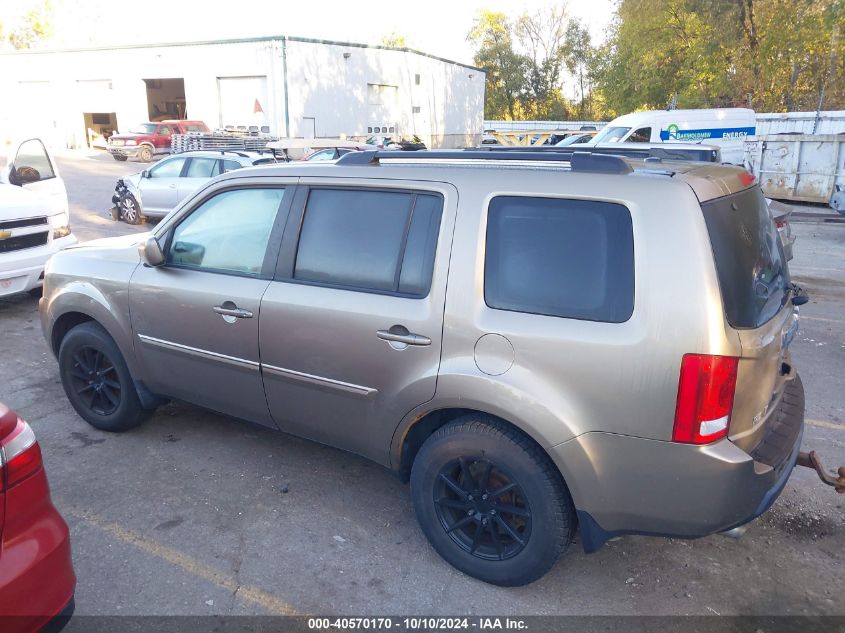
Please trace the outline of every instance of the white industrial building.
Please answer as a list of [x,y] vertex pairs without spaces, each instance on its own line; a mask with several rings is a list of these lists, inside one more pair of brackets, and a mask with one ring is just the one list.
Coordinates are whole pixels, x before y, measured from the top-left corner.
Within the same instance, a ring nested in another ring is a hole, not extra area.
[[233,126],[267,126],[272,135],[283,137],[365,137],[376,135],[410,138],[416,134],[430,147],[458,147],[480,143],[483,119],[485,75],[482,70],[412,50],[282,36],[219,41],[54,51],[0,53],[0,136],[8,138],[23,130],[36,131],[56,146],[85,147],[97,133],[113,129],[125,131],[142,122],[166,118],[186,118],[203,121],[212,129]]

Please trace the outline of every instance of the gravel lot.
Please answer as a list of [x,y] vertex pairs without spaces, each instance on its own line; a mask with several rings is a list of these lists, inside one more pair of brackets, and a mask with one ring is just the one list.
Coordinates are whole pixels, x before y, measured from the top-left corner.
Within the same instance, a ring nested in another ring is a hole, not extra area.
[[[74,413],[63,394],[55,361],[41,337],[36,300],[27,295],[0,301],[0,398],[32,423],[41,442],[55,502],[71,526],[75,568],[78,576],[77,614],[459,614],[666,614],[845,615],[844,587],[845,499],[823,485],[807,469],[797,469],[772,510],[752,524],[740,540],[717,536],[691,541],[625,536],[587,557],[577,543],[549,575],[527,587],[508,589],[486,585],[456,572],[431,549],[416,525],[406,487],[384,469],[358,457],[182,404],[165,405],[144,427],[119,436],[93,430]],[[810,292],[811,302],[802,308],[802,327],[793,344],[793,355],[801,370],[807,393],[807,419],[804,448],[818,450],[829,467],[845,463],[845,225],[822,222],[819,215],[793,224],[798,237],[792,276]],[[116,163],[107,154],[74,152],[58,158],[70,194],[72,227],[81,240],[145,229],[114,222],[107,213],[115,178],[144,168],[137,163]],[[804,210],[812,215],[829,211],[812,207]]]

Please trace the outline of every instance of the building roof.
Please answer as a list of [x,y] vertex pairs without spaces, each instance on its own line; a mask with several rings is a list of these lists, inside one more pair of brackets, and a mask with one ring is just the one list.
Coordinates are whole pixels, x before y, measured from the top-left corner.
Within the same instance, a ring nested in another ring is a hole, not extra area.
[[134,49],[157,48],[248,43],[277,41],[321,44],[361,48],[369,48],[411,53],[480,72],[485,72],[484,69],[406,47],[396,47],[330,40],[326,39],[309,38],[281,35],[250,37],[215,40],[155,43],[56,49],[29,49],[10,51],[0,51],[0,55],[54,54],[61,53],[103,51]]

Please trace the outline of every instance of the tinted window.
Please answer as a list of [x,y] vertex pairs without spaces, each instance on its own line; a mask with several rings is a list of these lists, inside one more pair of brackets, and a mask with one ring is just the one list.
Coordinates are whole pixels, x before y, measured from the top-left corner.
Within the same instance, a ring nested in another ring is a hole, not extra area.
[[627,208],[614,203],[557,199],[502,196],[492,200],[489,206],[485,271],[485,301],[491,308],[596,321],[625,322],[633,312],[634,288],[633,240],[631,216]]
[[284,189],[257,189],[251,188],[224,192],[205,201],[175,228],[167,257],[168,263],[192,267],[235,272],[257,275],[261,273],[269,239],[284,193]]
[[29,139],[20,145],[14,160],[14,164],[20,178],[25,182],[35,182],[39,180],[44,180],[55,177],[54,171],[46,150],[42,142],[38,139]]
[[215,175],[216,159],[210,158],[191,158],[186,175],[186,177],[193,178],[209,178]]
[[416,295],[428,294],[442,206],[441,198],[432,195],[379,191],[350,191],[314,189],[310,192],[303,222],[294,274],[295,279],[365,289]]
[[788,298],[789,276],[778,232],[770,216],[766,202],[759,188],[755,186],[744,191],[705,203],[702,208],[712,247],[726,315],[729,323],[736,328],[753,328],[764,324],[777,314]]
[[166,178],[179,177],[185,162],[186,158],[174,158],[161,161],[151,169],[149,173],[151,178]]

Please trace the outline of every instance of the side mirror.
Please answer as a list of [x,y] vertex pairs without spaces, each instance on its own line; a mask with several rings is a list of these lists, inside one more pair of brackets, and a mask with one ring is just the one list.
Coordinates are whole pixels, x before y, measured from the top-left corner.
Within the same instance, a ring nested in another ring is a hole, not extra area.
[[7,167],[5,171],[5,180],[7,180],[9,184],[17,186],[21,186],[23,184],[20,179],[14,164],[10,163]]
[[162,265],[164,263],[165,259],[164,255],[158,242],[155,237],[151,236],[146,241],[138,247],[139,254],[143,262],[148,266],[155,267]]
[[150,174],[149,170],[143,170],[141,173],[141,177],[144,178],[150,178]]

